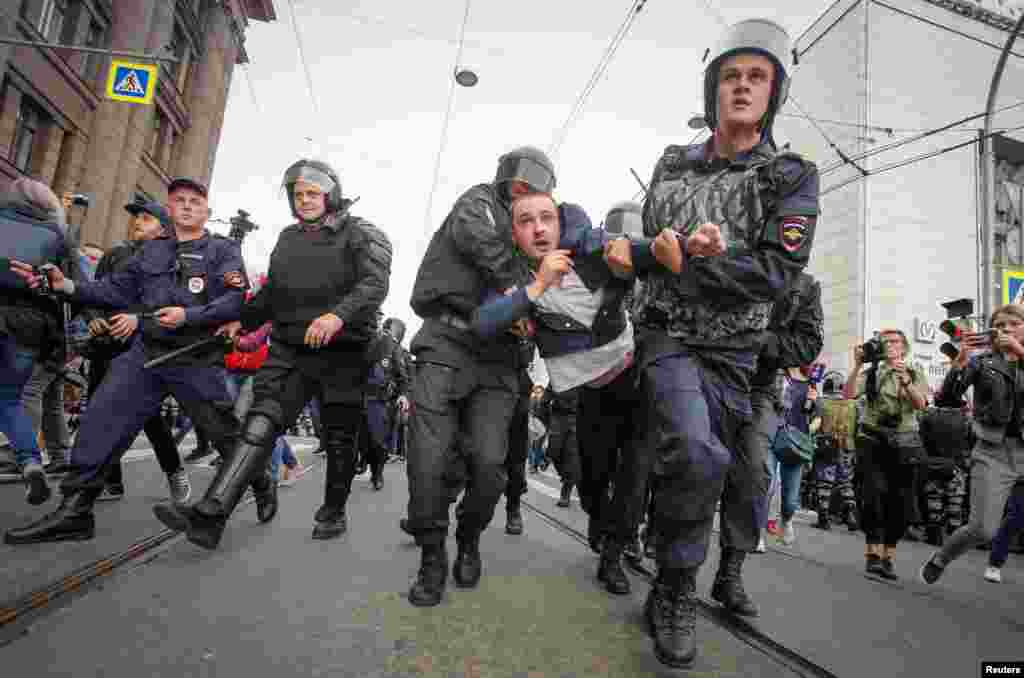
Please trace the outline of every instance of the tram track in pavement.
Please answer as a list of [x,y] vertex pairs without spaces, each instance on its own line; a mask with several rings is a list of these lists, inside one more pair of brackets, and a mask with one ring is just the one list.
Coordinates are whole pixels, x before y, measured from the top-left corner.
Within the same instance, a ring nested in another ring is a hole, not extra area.
[[[836,674],[797,651],[775,640],[753,625],[741,618],[728,613],[718,604],[696,595],[698,613],[713,624],[725,630],[745,644],[758,651],[802,678],[839,678]],[[589,548],[589,540],[585,534],[561,519],[540,508],[532,502],[522,499],[521,505],[553,528],[581,543]],[[641,562],[624,559],[628,568],[651,584],[654,580],[656,574]]]
[[[185,539],[187,535],[165,528],[160,532],[137,541],[125,549],[96,560],[78,568],[12,601],[0,601],[0,647],[7,645],[26,633],[32,621],[58,609],[59,605],[71,599],[72,595],[84,593],[98,585],[104,579],[117,572],[126,570],[126,566],[144,564],[157,555],[156,549],[164,545]],[[324,463],[320,458],[304,467],[294,479],[298,480]],[[248,491],[239,505],[239,509],[254,503],[256,498]]]

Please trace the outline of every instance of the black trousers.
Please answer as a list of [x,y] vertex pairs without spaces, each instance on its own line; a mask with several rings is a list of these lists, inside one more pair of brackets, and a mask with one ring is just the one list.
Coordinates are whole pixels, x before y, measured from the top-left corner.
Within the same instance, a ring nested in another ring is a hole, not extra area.
[[753,420],[743,425],[738,442],[732,449],[733,457],[727,472],[720,507],[720,546],[746,552],[753,552],[759,540],[761,528],[767,524],[768,496],[771,480],[769,461],[773,456],[771,446],[780,423],[773,398],[763,393],[754,393],[751,398]]
[[549,429],[548,445],[546,453],[548,458],[553,462],[563,484],[579,485],[581,474],[580,447],[578,433],[578,412],[570,412],[552,411]]
[[898,451],[883,441],[860,434],[857,438],[858,461],[859,471],[863,474],[861,527],[867,544],[897,545],[904,535],[907,526],[909,503],[912,497],[914,475],[913,467],[900,464]]
[[[261,415],[274,420],[280,435],[293,424],[308,401],[315,396],[320,401],[327,457],[325,490],[325,504],[334,507],[344,507],[349,494],[357,463],[360,430],[364,427],[363,400],[367,370],[364,345],[360,344],[323,351],[272,343],[265,363],[254,375],[254,401],[248,416]],[[272,450],[267,449],[268,460]]]
[[[469,476],[466,493],[462,500],[457,536],[471,538],[483,531],[491,521],[497,503],[507,485],[506,461],[509,448],[509,429],[519,395],[519,379],[515,366],[498,363],[482,363],[452,341],[446,348],[447,364],[430,361],[430,348],[418,355],[411,390],[412,409],[409,422],[409,449],[406,467],[409,484],[408,525],[420,545],[442,543],[447,533],[453,482],[449,462],[457,445],[465,461]],[[431,337],[431,341],[451,341],[441,337]]]
[[513,504],[518,503],[519,497],[527,492],[526,465],[529,448],[529,434],[528,430],[530,406],[529,392],[520,393],[509,427],[509,446],[505,466],[507,477],[505,495],[509,503]]
[[627,543],[635,538],[639,524],[644,514],[653,450],[637,445],[638,392],[635,386],[636,372],[631,367],[610,383],[600,388],[581,387],[577,420],[579,440],[580,479],[578,487],[582,507],[601,533],[611,536],[621,543]]

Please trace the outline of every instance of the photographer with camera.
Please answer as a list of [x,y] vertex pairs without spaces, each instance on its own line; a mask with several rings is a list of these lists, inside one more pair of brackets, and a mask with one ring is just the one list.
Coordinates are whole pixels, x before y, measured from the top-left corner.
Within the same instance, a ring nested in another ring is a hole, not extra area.
[[[909,494],[912,490],[913,468],[922,460],[924,453],[915,412],[927,407],[927,382],[923,372],[906,363],[911,345],[902,330],[885,330],[853,350],[853,370],[844,388],[844,397],[850,399],[866,396],[861,424],[856,439],[857,454],[863,480],[861,525],[866,540],[866,573],[892,580],[898,579],[893,567],[893,558],[897,544],[905,533]],[[864,364],[871,366],[861,375]]]
[[993,331],[967,335],[936,399],[938,406],[961,407],[965,391],[973,386],[973,428],[977,441],[971,454],[970,483],[970,514],[967,524],[955,531],[921,568],[920,577],[928,584],[935,584],[949,564],[975,545],[994,538],[1000,526],[1004,509],[1016,483],[1024,479],[1024,453],[1021,379],[1024,354],[1024,305],[1010,304],[994,310],[989,326]]

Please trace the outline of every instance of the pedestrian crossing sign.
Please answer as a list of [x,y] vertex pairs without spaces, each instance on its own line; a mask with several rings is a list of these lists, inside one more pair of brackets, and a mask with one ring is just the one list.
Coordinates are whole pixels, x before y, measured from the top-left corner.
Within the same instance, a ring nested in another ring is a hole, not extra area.
[[125,62],[112,59],[106,90],[107,98],[117,101],[144,104],[151,104],[155,90],[157,78],[157,66]]
[[1024,303],[1024,271],[1016,270],[1004,269],[1003,273],[1002,290],[1002,304],[1019,303]]

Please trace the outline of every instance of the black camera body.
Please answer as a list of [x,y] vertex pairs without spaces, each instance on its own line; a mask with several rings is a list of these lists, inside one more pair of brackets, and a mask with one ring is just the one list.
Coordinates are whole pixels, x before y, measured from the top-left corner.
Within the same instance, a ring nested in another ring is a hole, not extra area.
[[878,363],[886,360],[886,341],[881,335],[877,335],[860,346],[862,354],[862,359],[864,363]]

